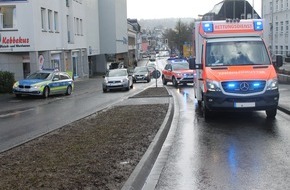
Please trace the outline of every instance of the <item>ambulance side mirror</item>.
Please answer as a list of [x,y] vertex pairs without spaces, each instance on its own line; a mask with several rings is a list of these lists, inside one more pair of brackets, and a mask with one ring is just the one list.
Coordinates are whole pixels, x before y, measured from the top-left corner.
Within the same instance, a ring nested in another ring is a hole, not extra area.
[[281,55],[276,55],[276,59],[277,60],[273,61],[274,66],[277,68],[281,67],[283,64],[283,56]]
[[187,61],[189,61],[189,68],[193,70],[200,69],[202,69],[202,64],[200,64],[196,63],[195,58],[191,58]]
[[202,63],[196,63],[195,65],[195,69],[199,69],[202,70],[203,68]]
[[195,68],[195,58],[190,58],[188,59],[189,65],[189,69],[190,69],[194,70]]

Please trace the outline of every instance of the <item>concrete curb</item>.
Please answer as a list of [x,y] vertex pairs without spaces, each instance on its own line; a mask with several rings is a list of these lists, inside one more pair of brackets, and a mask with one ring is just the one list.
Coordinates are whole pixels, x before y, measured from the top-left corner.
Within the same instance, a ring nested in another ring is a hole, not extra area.
[[288,75],[282,74],[278,74],[278,82],[282,84],[290,84],[290,76]]
[[279,110],[289,115],[290,115],[290,110],[287,109],[278,105],[278,110]]
[[173,117],[174,113],[174,103],[171,97],[168,110],[165,118],[160,128],[149,147],[138,164],[135,168],[126,182],[122,188],[122,190],[131,190],[142,189],[150,172],[152,169],[161,149],[169,131]]

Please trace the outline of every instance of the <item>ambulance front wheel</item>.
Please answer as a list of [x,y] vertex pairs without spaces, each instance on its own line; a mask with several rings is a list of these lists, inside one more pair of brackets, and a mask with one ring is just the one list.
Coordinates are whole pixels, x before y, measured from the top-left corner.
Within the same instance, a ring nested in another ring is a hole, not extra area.
[[271,119],[275,118],[275,117],[277,113],[277,108],[272,108],[274,109],[266,110],[266,112],[267,118]]
[[208,120],[211,116],[212,113],[211,112],[207,107],[205,101],[203,101],[201,102],[202,106],[203,116],[205,120]]

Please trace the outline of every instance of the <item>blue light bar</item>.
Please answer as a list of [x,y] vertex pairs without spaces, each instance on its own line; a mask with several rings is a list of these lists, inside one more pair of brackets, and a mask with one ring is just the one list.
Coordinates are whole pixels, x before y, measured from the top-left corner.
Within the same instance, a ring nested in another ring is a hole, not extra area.
[[231,88],[235,88],[236,84],[235,86],[235,83],[229,83],[228,86],[228,88],[233,89]]
[[263,22],[260,20],[256,21],[254,21],[254,30],[257,31],[262,31],[263,29]]
[[213,23],[211,22],[205,22],[207,23],[203,23],[202,26],[204,31],[207,32],[213,32]]

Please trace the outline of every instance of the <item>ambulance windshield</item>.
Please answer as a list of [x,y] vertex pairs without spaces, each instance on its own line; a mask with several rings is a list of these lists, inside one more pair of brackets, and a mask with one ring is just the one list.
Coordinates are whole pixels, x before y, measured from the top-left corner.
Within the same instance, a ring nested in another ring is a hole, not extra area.
[[263,42],[261,41],[217,41],[215,42],[208,42],[206,48],[206,66],[210,67],[219,66],[225,66],[246,65],[270,65],[270,60],[267,51]]

